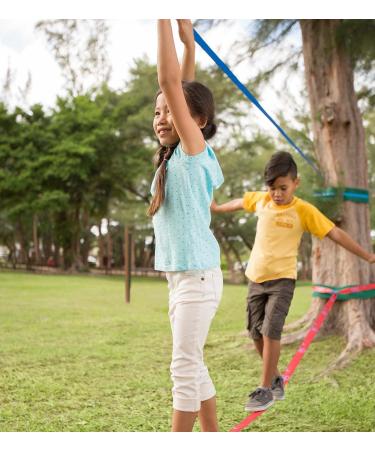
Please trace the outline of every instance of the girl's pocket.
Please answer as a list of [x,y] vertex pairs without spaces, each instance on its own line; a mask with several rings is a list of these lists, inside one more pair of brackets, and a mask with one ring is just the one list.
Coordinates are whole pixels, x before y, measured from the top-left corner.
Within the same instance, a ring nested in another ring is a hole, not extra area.
[[190,272],[181,272],[178,276],[177,284],[176,289],[176,300],[200,300],[204,299],[206,287],[206,279],[202,273],[198,271],[192,271]]

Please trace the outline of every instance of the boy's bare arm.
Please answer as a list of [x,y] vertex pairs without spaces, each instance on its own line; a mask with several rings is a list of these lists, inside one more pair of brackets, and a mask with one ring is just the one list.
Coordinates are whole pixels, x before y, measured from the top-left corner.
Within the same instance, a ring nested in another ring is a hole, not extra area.
[[243,209],[243,198],[238,198],[225,203],[218,205],[213,199],[211,206],[211,211],[215,213],[232,212],[237,211]]
[[375,263],[375,255],[368,252],[364,249],[355,241],[343,230],[338,227],[334,227],[326,236],[349,251],[354,254],[371,263]]
[[189,81],[193,81],[195,78],[195,44],[192,24],[190,20],[186,19],[177,19],[179,33],[180,39],[184,45],[184,50],[181,70],[182,80]]

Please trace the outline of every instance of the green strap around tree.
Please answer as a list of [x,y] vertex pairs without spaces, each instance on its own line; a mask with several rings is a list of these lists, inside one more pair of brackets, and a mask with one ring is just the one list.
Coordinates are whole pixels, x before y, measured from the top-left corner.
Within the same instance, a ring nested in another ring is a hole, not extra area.
[[[345,301],[353,299],[359,299],[357,300],[364,299],[375,298],[375,289],[372,289],[364,291],[355,293],[345,294],[338,294],[337,300]],[[338,291],[343,289],[353,287],[357,285],[349,285],[337,287],[333,286],[318,284],[320,285],[314,285],[313,288],[316,286],[318,287],[325,288],[335,291]],[[329,299],[332,293],[325,293],[314,291],[312,296],[324,299]]]
[[314,192],[314,197],[320,197],[324,199],[332,199],[338,196],[342,198],[345,201],[351,201],[357,203],[369,203],[370,199],[368,190],[350,187],[340,188],[332,187],[322,190],[318,190]]

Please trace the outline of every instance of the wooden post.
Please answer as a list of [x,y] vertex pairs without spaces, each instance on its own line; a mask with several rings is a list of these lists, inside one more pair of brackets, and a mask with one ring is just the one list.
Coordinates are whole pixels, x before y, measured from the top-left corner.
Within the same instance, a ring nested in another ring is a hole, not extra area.
[[130,299],[131,277],[131,243],[132,237],[130,232],[128,226],[125,226],[124,241],[124,254],[125,286],[125,299],[126,303],[130,303]]

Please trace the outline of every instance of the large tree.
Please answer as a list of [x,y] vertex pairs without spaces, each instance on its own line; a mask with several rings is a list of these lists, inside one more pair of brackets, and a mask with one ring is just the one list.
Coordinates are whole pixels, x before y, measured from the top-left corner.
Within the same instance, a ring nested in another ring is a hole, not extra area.
[[[344,186],[368,189],[368,158],[365,142],[365,133],[354,85],[354,61],[349,48],[350,39],[355,39],[354,30],[339,20],[302,20],[300,23],[302,34],[306,82],[309,95],[316,155],[321,170],[328,186]],[[337,302],[324,327],[323,332],[344,334],[348,344],[336,363],[344,364],[350,355],[367,347],[375,346],[375,304],[374,299],[359,301],[354,299],[343,303]],[[334,286],[367,284],[375,279],[374,272],[370,265],[326,239],[321,241],[313,239],[313,282]],[[349,202],[343,202],[341,217],[337,224],[346,231],[362,245],[366,250],[371,251],[369,204]],[[314,308],[319,308],[321,301],[316,300]],[[375,38],[374,23],[372,33]],[[359,28],[358,32],[367,32]]]
[[[257,77],[257,81],[267,79],[281,67],[297,70],[301,68],[301,49],[303,53],[304,69],[311,115],[311,122],[314,139],[314,153],[326,186],[342,186],[369,189],[367,157],[363,120],[358,102],[358,96],[373,98],[375,20],[354,21],[343,20],[263,20],[251,25],[252,37],[244,52],[255,60],[259,52],[280,48],[279,55],[276,51],[267,68]],[[375,300],[353,300],[343,302],[337,301],[320,334],[335,334],[344,335],[348,344],[332,367],[344,365],[351,356],[366,347],[375,346]],[[326,239],[319,241],[313,238],[313,283],[335,286],[368,284],[375,279],[375,270],[368,264]],[[371,250],[369,205],[349,202],[342,203],[342,212],[336,223],[345,230],[367,250]],[[307,315],[290,326],[289,330],[304,328],[284,337],[285,344],[301,339],[316,316],[324,300],[315,299]],[[294,46],[290,54],[279,47],[285,38],[296,32],[298,26],[302,33],[302,47]],[[361,92],[355,92],[355,77],[360,73]]]

